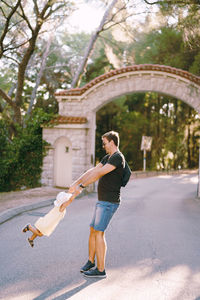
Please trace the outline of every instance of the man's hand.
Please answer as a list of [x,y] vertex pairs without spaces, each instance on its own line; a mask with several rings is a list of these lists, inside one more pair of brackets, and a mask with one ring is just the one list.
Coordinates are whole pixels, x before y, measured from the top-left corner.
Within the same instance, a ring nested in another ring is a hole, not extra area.
[[74,199],[74,198],[82,192],[82,189],[77,188],[69,200],[65,202],[59,207],[59,211],[62,212],[65,210],[68,205],[70,205],[70,204]]
[[68,205],[67,206],[68,201],[66,202],[65,202],[59,207],[59,211],[62,212],[65,210]]
[[68,191],[68,192],[73,194],[76,190],[77,185],[74,185],[70,186],[69,190]]

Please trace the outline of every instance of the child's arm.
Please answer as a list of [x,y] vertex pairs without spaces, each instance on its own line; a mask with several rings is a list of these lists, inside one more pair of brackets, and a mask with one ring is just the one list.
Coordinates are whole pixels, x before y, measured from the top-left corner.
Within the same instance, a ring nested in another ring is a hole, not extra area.
[[80,191],[78,190],[76,190],[72,195],[70,199],[62,204],[59,208],[59,211],[62,212],[65,210],[67,206],[71,204],[71,203],[78,194],[80,194]]

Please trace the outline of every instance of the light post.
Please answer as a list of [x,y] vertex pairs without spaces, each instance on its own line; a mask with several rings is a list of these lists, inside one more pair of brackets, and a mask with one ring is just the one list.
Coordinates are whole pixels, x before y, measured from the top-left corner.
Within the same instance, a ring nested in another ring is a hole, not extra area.
[[146,171],[146,151],[144,148],[143,153],[143,171]]

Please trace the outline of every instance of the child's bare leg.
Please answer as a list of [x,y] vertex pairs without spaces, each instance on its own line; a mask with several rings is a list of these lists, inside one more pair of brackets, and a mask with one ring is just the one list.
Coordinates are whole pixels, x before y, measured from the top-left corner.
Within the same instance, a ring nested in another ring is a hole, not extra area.
[[44,235],[36,228],[31,225],[29,225],[29,230],[34,234],[32,236],[36,235],[35,236],[35,237],[37,236],[41,236],[40,237]]
[[35,246],[34,245],[34,242],[33,242],[36,237],[38,236],[42,237],[40,236],[44,236],[43,235],[38,229],[34,227],[30,224],[29,224],[25,226],[22,231],[24,232],[31,231],[32,233],[32,235],[29,239],[28,237],[28,241],[31,247]]
[[27,239],[29,240],[28,241],[31,247],[35,246],[34,245],[34,242],[33,242],[36,237],[39,236],[43,236],[43,234],[38,230],[31,226],[31,229],[29,226],[30,229],[29,230],[33,233],[31,237]]
[[33,241],[38,235],[34,233],[33,233],[31,237],[28,239]]
[[40,237],[44,235],[36,228],[30,225],[29,226],[29,231],[31,231],[33,233],[31,237],[27,239],[29,240],[28,241],[31,247],[35,246],[34,245],[34,242],[33,242],[36,237],[39,236],[40,236]]
[[34,227],[30,224],[29,224],[25,226],[22,231],[24,232],[31,231],[32,233],[37,235],[38,236],[43,236],[43,235],[38,229]]

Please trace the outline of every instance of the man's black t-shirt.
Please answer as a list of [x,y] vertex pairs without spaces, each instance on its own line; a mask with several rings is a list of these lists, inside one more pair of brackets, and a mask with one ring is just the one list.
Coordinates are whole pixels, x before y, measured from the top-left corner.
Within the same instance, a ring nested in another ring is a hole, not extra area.
[[119,203],[120,201],[120,189],[122,185],[123,167],[124,169],[125,164],[125,160],[123,155],[119,150],[112,155],[110,156],[108,155],[104,156],[101,162],[104,166],[107,163],[112,165],[116,167],[114,170],[109,173],[106,174],[99,179],[98,188],[98,200],[101,201],[106,201],[110,202]]

